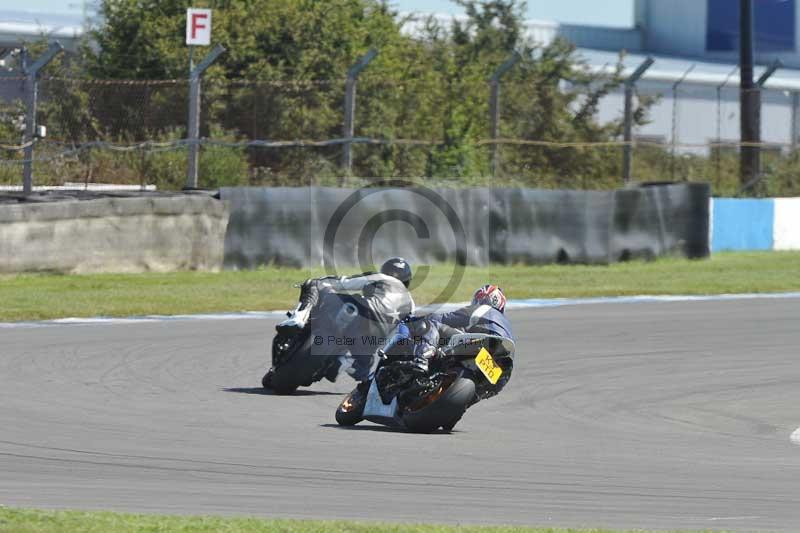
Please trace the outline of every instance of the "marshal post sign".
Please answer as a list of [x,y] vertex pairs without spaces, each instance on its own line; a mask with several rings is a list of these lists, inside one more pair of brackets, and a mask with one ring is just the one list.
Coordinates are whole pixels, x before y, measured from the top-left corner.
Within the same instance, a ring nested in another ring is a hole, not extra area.
[[210,44],[211,38],[212,9],[187,8],[186,35],[186,45],[197,45],[206,46]]

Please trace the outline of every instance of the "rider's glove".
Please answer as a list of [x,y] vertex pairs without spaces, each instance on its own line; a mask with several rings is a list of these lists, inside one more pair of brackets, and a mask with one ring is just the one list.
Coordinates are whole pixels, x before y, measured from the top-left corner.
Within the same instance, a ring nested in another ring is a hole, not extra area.
[[372,297],[375,293],[376,289],[376,283],[367,283],[362,289],[362,295],[366,298]]
[[427,360],[436,359],[438,352],[437,348],[433,346],[428,345],[421,350],[418,356]]

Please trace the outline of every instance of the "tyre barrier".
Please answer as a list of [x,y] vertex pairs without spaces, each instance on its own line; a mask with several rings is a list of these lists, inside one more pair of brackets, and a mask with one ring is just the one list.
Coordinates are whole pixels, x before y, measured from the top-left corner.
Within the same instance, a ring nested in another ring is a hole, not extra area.
[[332,266],[356,267],[375,264],[378,260],[400,254],[417,264],[453,263],[470,265],[566,263],[603,264],[624,260],[672,255],[695,258],[709,255],[709,205],[710,189],[707,183],[644,186],[614,191],[589,191],[488,188],[428,189],[421,187],[345,189],[320,187],[290,188],[221,188],[219,197],[230,203],[231,217],[225,239],[225,268],[248,269],[270,264],[295,267]]

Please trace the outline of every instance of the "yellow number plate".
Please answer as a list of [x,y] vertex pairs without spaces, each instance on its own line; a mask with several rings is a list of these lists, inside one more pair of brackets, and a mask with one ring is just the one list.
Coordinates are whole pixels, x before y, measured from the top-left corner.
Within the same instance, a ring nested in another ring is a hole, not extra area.
[[503,370],[494,360],[489,352],[484,348],[483,347],[475,358],[475,361],[478,367],[492,385],[496,384],[502,374]]

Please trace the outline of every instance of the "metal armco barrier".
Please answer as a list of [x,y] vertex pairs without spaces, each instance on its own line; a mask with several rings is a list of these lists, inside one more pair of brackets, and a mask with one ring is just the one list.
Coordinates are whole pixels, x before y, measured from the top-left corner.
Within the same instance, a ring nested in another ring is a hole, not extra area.
[[381,187],[356,190],[318,187],[294,188],[222,188],[219,196],[230,204],[231,215],[225,239],[225,268],[247,269],[269,264],[292,266],[363,267],[399,254],[418,264],[454,262],[472,265],[566,263],[603,264],[630,259],[674,255],[696,258],[709,255],[709,210],[710,186],[701,183],[648,186],[614,191],[583,191],[479,188],[443,189]]

